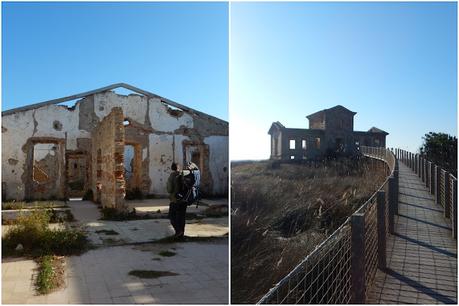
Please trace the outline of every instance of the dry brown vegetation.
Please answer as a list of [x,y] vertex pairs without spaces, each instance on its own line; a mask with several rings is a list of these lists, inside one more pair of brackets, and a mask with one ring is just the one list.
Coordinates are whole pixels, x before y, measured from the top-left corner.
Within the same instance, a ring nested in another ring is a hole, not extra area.
[[232,208],[231,231],[231,273],[232,303],[255,303],[272,287],[287,274],[326,237],[337,228],[362,204],[373,194],[384,181],[384,173],[382,169],[373,168],[371,162],[364,159],[342,159],[324,163],[313,167],[299,164],[276,164],[268,161],[258,162],[248,162],[232,165]]

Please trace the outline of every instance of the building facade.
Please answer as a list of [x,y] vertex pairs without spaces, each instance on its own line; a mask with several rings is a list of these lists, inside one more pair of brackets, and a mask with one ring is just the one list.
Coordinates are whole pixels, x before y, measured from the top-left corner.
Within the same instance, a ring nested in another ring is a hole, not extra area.
[[[62,199],[81,196],[91,190],[95,200],[104,206],[122,208],[126,194],[134,190],[144,195],[167,196],[166,185],[172,161],[182,165],[191,160],[201,169],[201,188],[205,195],[226,195],[228,191],[228,126],[227,122],[127,84],[120,83],[77,95],[2,112],[2,192],[5,199]],[[133,94],[121,95],[112,91],[119,86],[131,90]],[[76,103],[70,107],[59,103],[77,99]]]
[[387,132],[374,127],[367,131],[354,131],[354,117],[357,112],[353,112],[342,106],[339,105],[334,107],[316,112],[306,117],[309,121],[309,129],[286,128],[279,122],[274,122],[268,132],[271,137],[271,153],[270,158],[276,160],[298,160],[317,159],[329,154],[339,154],[352,155],[358,152],[360,145],[380,147],[385,147]]

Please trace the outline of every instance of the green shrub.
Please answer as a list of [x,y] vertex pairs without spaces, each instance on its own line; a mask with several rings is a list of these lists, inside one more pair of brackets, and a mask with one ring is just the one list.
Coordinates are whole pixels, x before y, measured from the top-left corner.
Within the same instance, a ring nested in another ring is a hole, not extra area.
[[25,202],[19,201],[21,202],[12,201],[10,202],[2,202],[2,210],[19,210],[25,208]]
[[88,243],[86,236],[80,231],[74,230],[63,229],[59,230],[48,230],[45,234],[42,242],[43,246],[43,250],[45,254],[66,255],[80,254],[87,249]]
[[[79,254],[87,249],[89,245],[85,235],[80,231],[69,229],[52,230],[48,227],[50,219],[50,212],[45,210],[34,210],[27,214],[19,214],[17,221],[8,231],[2,239],[2,251],[4,255],[28,255],[37,256],[54,254],[57,255],[64,255]],[[19,243],[24,248],[19,252],[15,250]]]
[[36,288],[39,294],[46,294],[59,287],[63,285],[64,281],[63,277],[64,273],[64,264],[63,259],[55,256],[47,255],[36,259],[38,266],[38,274],[35,283]]
[[50,223],[55,223],[70,222],[75,221],[75,219],[73,215],[69,209],[63,211],[61,210],[50,209],[49,211],[50,217]]
[[36,283],[37,291],[41,294],[45,294],[49,292],[52,288],[52,284],[51,280],[53,275],[52,256],[45,256],[38,262],[39,266],[39,271],[37,276]]

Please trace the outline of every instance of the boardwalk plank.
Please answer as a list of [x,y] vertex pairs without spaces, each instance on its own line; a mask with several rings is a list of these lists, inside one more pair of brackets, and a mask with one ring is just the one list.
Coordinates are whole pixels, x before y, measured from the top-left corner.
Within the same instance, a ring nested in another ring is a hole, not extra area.
[[378,270],[374,284],[369,293],[366,302],[372,304],[386,304],[393,303],[406,304],[410,303],[425,304],[457,304],[457,246],[451,235],[451,224],[443,215],[442,207],[436,205],[434,196],[430,194],[424,184],[413,171],[400,162],[399,173],[399,214],[395,220],[395,235],[389,235],[387,243],[387,261],[388,269],[384,271]]

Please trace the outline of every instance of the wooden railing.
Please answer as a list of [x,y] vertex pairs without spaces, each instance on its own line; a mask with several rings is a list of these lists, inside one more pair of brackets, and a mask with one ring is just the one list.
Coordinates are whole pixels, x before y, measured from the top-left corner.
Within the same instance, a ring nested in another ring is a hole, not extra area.
[[436,204],[440,205],[443,209],[445,218],[448,219],[451,225],[452,233],[452,237],[457,240],[457,178],[450,173],[426,158],[426,157],[419,154],[412,153],[401,149],[395,149],[395,153],[398,159],[402,162],[418,175],[425,184],[431,194],[434,196]]

